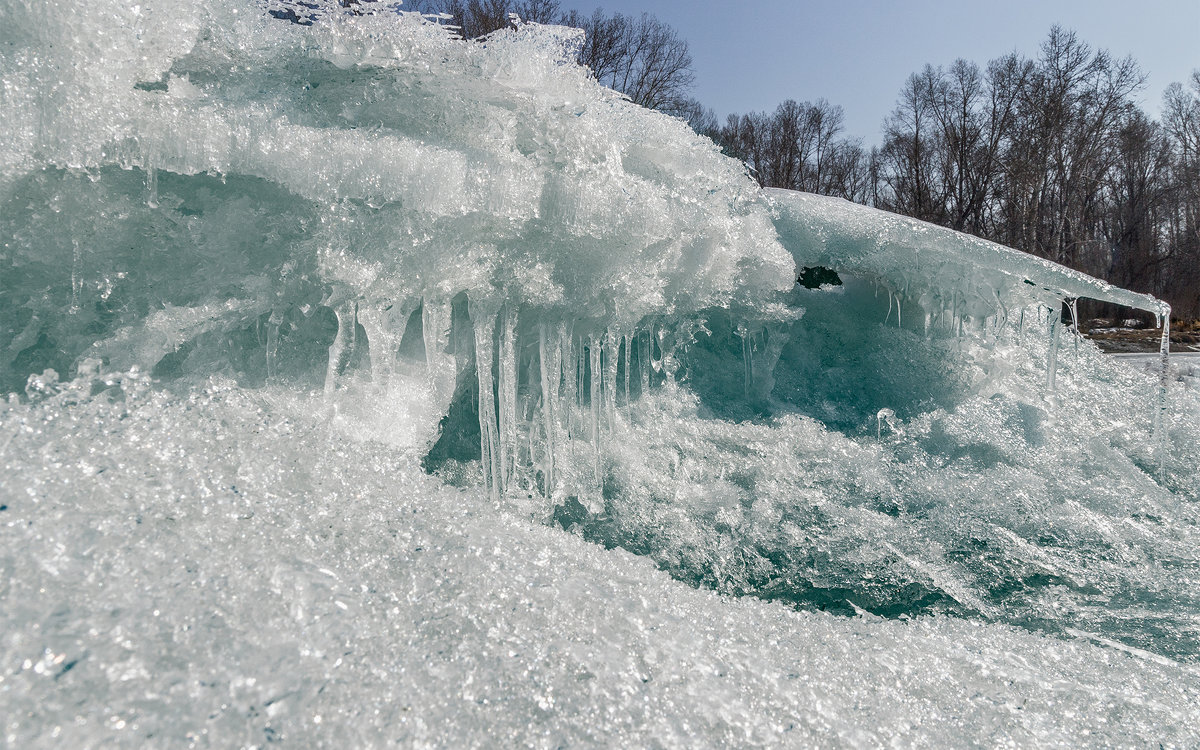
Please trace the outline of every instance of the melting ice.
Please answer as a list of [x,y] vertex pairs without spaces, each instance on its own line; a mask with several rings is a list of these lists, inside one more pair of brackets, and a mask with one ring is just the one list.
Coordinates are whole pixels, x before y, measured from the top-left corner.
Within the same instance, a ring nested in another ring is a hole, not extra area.
[[[344,15],[331,5],[310,28],[275,21],[258,4],[3,3],[0,59],[0,393],[0,593],[0,731],[10,746],[177,745],[726,745],[1195,743],[1200,707],[1200,399],[1160,366],[1153,375],[1102,356],[1061,320],[1061,307],[1082,296],[1168,313],[1158,302],[978,239],[835,200],[756,187],[737,163],[676,120],[635,107],[570,62],[576,31],[525,24],[470,45],[419,14]],[[799,271],[819,267],[830,284],[795,285]]]

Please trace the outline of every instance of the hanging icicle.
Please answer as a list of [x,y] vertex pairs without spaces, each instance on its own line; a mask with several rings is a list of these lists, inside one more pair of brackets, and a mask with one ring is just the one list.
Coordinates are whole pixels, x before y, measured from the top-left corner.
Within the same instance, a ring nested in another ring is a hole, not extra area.
[[353,354],[354,342],[354,334],[356,326],[356,303],[347,301],[339,304],[335,307],[335,313],[338,325],[334,340],[328,350],[328,357],[326,375],[324,385],[324,394],[326,398],[330,398],[337,388],[338,378]]
[[650,385],[652,334],[653,326],[651,325],[640,338],[641,345],[640,354],[639,372],[640,382],[640,397],[648,397]]
[[1163,302],[1164,310],[1157,316],[1161,328],[1160,347],[1160,379],[1157,397],[1157,406],[1155,413],[1153,435],[1158,462],[1158,469],[1161,474],[1165,469],[1168,447],[1165,420],[1167,405],[1167,391],[1170,380],[1169,360],[1170,346],[1170,307]]
[[558,426],[556,412],[558,401],[561,349],[548,339],[546,323],[538,323],[538,341],[539,371],[542,394],[542,412],[545,434],[544,485],[544,496],[552,500],[555,487],[555,454],[558,442],[557,438]]
[[631,361],[630,347],[633,340],[629,334],[623,334],[621,344],[623,356],[624,378],[624,396],[627,409],[632,400],[630,394],[630,387],[631,375],[630,371]]
[[496,398],[493,380],[494,341],[496,321],[494,306],[469,300],[469,309],[474,331],[479,401],[479,417],[481,448],[481,461],[487,484],[494,499],[504,492],[503,480],[501,472],[498,439],[499,428],[496,411]]
[[511,483],[516,467],[517,434],[518,430],[517,395],[516,312],[507,304],[499,317],[500,331],[497,367],[498,421],[498,438],[500,454],[500,467],[502,487],[507,488]]
[[601,361],[601,346],[598,337],[590,336],[588,342],[589,363],[590,369],[589,375],[590,397],[590,433],[593,450],[594,474],[596,485],[600,485],[600,422],[602,374]]
[[1061,323],[1061,313],[1056,310],[1052,310],[1052,314],[1050,320],[1050,341],[1047,359],[1047,389],[1053,393],[1056,391],[1056,378],[1057,362]]

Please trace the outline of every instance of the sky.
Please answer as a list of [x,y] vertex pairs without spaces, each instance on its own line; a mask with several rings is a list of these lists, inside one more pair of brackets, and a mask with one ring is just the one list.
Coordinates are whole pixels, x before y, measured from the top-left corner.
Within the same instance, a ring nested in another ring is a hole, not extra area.
[[608,13],[638,14],[648,12],[671,25],[689,42],[696,74],[695,97],[714,110],[722,123],[727,113],[772,110],[785,99],[812,100],[823,97],[845,109],[845,136],[861,137],[867,145],[879,142],[882,120],[892,109],[905,78],[928,64],[947,66],[959,57],[981,64],[1012,51],[1033,57],[1054,23],[1075,31],[1092,48],[1106,49],[1117,57],[1133,56],[1149,79],[1137,96],[1147,114],[1158,117],[1163,90],[1173,81],[1184,82],[1194,69],[1200,68],[1200,0],[1007,0],[991,2],[928,0],[861,1],[745,0],[739,3],[711,0],[564,0],[563,6],[589,13],[598,6]]

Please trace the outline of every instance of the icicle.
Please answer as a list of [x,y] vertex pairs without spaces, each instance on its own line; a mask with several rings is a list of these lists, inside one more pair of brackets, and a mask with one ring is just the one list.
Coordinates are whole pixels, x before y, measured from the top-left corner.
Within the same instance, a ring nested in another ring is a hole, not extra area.
[[395,370],[397,352],[407,322],[419,303],[417,299],[407,300],[402,304],[385,307],[363,307],[359,312],[359,321],[365,330],[370,353],[372,380],[379,389],[387,389]]
[[80,244],[77,238],[72,239],[73,250],[71,276],[71,303],[68,311],[73,314],[78,313],[81,308],[80,301],[83,284],[81,272],[82,256],[82,252]]
[[498,497],[504,490],[501,477],[495,390],[493,385],[492,364],[494,349],[495,316],[493,308],[487,305],[470,303],[469,308],[474,331],[479,401],[479,419],[481,438],[481,461],[486,481],[489,485],[493,498]]
[[620,336],[615,326],[607,329],[602,347],[604,373],[603,378],[603,386],[607,425],[610,431],[614,428],[616,415],[616,402],[619,346]]
[[664,382],[667,388],[671,388],[676,385],[676,374],[679,366],[679,362],[675,355],[675,350],[678,343],[675,337],[678,333],[667,329],[660,326],[657,331],[659,354],[658,364],[656,368],[662,371],[665,378]]
[[889,288],[888,293],[888,301],[889,305],[886,317],[884,323],[885,325],[890,319],[892,311],[893,299],[893,293]]
[[348,361],[352,352],[353,336],[355,325],[355,304],[350,302],[344,302],[336,306],[335,313],[338,323],[338,327],[334,340],[328,350],[327,369],[324,386],[324,394],[327,399],[333,394],[336,389],[337,379]]
[[627,408],[632,400],[630,396],[630,387],[631,375],[630,371],[631,361],[631,356],[630,349],[633,338],[628,334],[623,335],[621,344],[624,358],[623,362],[624,368],[624,394]]
[[[518,398],[521,421],[519,425],[517,445],[521,447],[515,452],[517,467],[536,467],[540,464],[537,450],[539,443],[537,433],[541,432],[540,405],[542,401],[540,389],[533,389],[533,375],[536,366],[540,377],[541,360],[539,351],[526,347],[529,352],[524,365],[518,364],[518,378],[523,372],[527,383],[527,390],[521,395],[518,379]],[[514,482],[525,489],[536,488],[536,471],[533,475],[523,472],[516,472]],[[522,349],[518,346],[518,363],[520,358]],[[524,430],[524,440],[520,439],[521,428]]]
[[[426,296],[421,302],[422,332],[426,363],[426,376],[430,392],[439,413],[444,415],[448,410],[456,384],[458,368],[469,366],[469,355],[459,358],[456,353],[451,353],[451,338],[453,306],[450,300]],[[403,317],[402,327],[407,325],[407,317]]]
[[897,292],[896,299],[897,328],[902,328],[901,309],[901,296]]
[[498,360],[497,387],[499,407],[498,420],[499,453],[502,488],[509,487],[516,467],[517,429],[517,390],[516,313],[507,305],[502,317],[501,332],[499,342],[500,347]]
[[1000,334],[1007,326],[1009,315],[1008,309],[1001,298],[997,289],[993,287],[991,290],[998,309],[997,322],[997,340]]
[[744,392],[746,396],[750,395],[752,389],[753,379],[753,373],[752,350],[749,333],[748,329],[745,324],[739,323],[736,330],[736,334],[741,339],[742,347],[742,355],[744,368]]
[[546,327],[545,323],[539,323],[538,330],[539,371],[542,393],[542,410],[545,433],[544,494],[548,499],[553,497],[555,485],[555,468],[554,463],[557,431],[556,410],[558,399],[560,368],[560,347],[548,343]]
[[[534,470],[526,485],[529,490],[537,490],[537,470],[540,466],[545,483],[547,439],[544,434],[544,419],[539,418],[543,408],[540,391],[536,395],[531,391],[526,393],[523,402],[525,406],[523,413],[525,417],[524,424],[525,431],[524,450],[528,461],[522,465],[532,466]],[[531,373],[537,357],[540,369],[540,356],[532,353],[527,365]],[[544,488],[543,495],[548,496]]]
[[591,438],[593,445],[594,473],[597,487],[600,483],[600,417],[601,395],[601,354],[599,340],[594,336],[589,338],[588,347],[590,362],[590,404],[591,426]]
[[569,444],[573,445],[572,439],[575,435],[574,424],[574,417],[578,399],[578,359],[574,349],[574,339],[571,326],[564,322],[558,326],[558,334],[561,360],[563,369],[563,381],[564,392],[560,402],[563,406],[561,418],[565,428]]
[[1055,314],[1051,316],[1050,324],[1051,326],[1051,338],[1047,362],[1047,386],[1050,391],[1054,392],[1056,388],[1056,377],[1057,359],[1059,343],[1060,314]]
[[1158,317],[1162,331],[1160,341],[1160,380],[1157,398],[1158,403],[1155,412],[1153,435],[1158,461],[1158,467],[1160,475],[1164,471],[1168,448],[1168,443],[1165,425],[1165,420],[1167,405],[1167,391],[1170,379],[1169,368],[1170,334],[1170,307],[1163,302],[1165,311],[1159,313]]
[[777,322],[767,324],[762,346],[758,347],[756,357],[752,351],[755,363],[752,372],[754,393],[756,397],[764,399],[769,398],[774,388],[775,383],[773,375],[774,370],[781,356],[783,348],[789,338],[787,324]]
[[578,355],[577,378],[578,376],[577,391],[577,407],[581,413],[583,409],[585,389],[589,375],[588,368],[587,357],[588,349],[581,336],[575,346]]
[[645,333],[644,338],[644,344],[640,349],[639,378],[640,376],[640,394],[642,398],[646,397],[649,392],[650,383],[652,334],[652,326]]
[[1074,335],[1075,351],[1076,356],[1078,356],[1080,343],[1082,336],[1079,325],[1078,311],[1077,306],[1077,298],[1073,298],[1069,301],[1072,320],[1072,326]]
[[266,346],[266,355],[267,375],[268,381],[276,376],[279,329],[283,321],[282,317],[278,312],[273,310],[268,321],[268,326]]
[[152,163],[146,167],[146,203],[147,207],[154,209],[159,207],[158,182],[158,170]]

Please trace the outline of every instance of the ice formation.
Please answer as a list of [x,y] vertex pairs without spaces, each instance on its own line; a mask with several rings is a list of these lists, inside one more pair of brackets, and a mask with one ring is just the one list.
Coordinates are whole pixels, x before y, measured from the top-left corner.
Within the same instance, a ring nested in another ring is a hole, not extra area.
[[[265,745],[280,739],[307,746],[732,745],[1195,742],[1200,719],[1199,401],[1193,389],[1105,358],[1061,323],[1060,308],[1083,296],[1168,313],[1157,301],[977,239],[827,198],[758,189],[737,163],[677,120],[635,107],[571,62],[577,31],[523,24],[468,44],[432,19],[383,8],[361,17],[315,2],[312,25],[287,24],[254,3],[0,2],[0,68],[0,376],[0,538],[0,734],[13,746]],[[841,284],[795,286],[798,270],[821,266]]]

